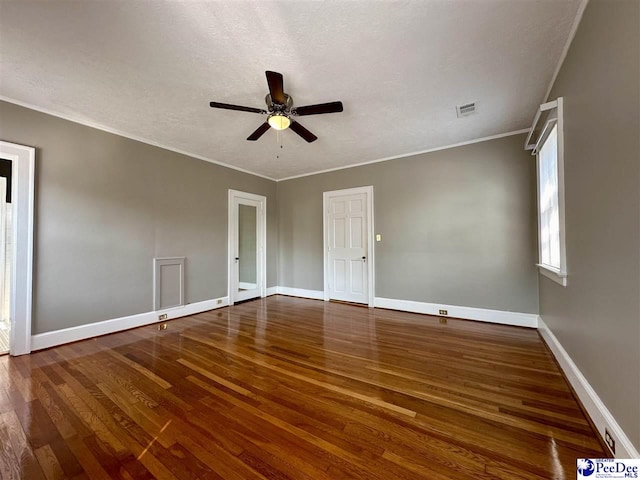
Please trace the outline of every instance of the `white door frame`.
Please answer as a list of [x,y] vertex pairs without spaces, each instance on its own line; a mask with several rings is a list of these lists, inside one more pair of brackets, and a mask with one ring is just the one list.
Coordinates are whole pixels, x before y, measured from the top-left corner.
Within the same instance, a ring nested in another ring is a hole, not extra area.
[[238,200],[245,199],[260,203],[257,212],[257,230],[256,234],[258,254],[256,278],[259,284],[260,297],[266,297],[266,197],[258,195],[235,190],[229,188],[228,205],[229,212],[228,215],[228,292],[229,304],[233,305],[236,300],[238,292],[236,286],[237,267],[235,259],[236,255],[235,247],[237,243],[236,234],[237,236],[238,218],[236,206]]
[[368,307],[373,308],[375,295],[375,266],[374,243],[374,194],[373,185],[353,188],[323,192],[323,250],[324,272],[324,301],[330,300],[329,287],[329,258],[328,251],[329,247],[328,226],[329,226],[328,215],[329,200],[333,197],[356,194],[366,194],[367,218],[367,271],[368,293]]
[[11,287],[11,312],[10,355],[21,355],[30,353],[31,349],[33,265],[34,212],[35,204],[35,148],[6,142],[0,140],[0,157],[7,159],[12,161],[12,206],[13,222],[12,235],[13,245]]
[[[6,203],[7,183],[7,179],[3,177],[0,180],[0,310],[4,311],[5,297],[6,257],[6,220],[7,222],[6,215],[7,207]],[[4,319],[0,318],[0,322]]]

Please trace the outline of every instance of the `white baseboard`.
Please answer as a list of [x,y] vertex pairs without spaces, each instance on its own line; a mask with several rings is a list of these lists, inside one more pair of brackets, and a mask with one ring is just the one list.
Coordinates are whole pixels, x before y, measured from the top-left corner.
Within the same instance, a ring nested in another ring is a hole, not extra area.
[[[447,316],[464,319],[534,328],[538,328],[538,315],[534,314],[514,312],[439,304],[376,297],[373,302],[376,307],[438,316],[441,309],[448,310]],[[278,286],[267,288],[267,295],[279,294],[321,300],[325,300],[323,291]]]
[[616,441],[616,458],[640,458],[638,451],[584,376],[555,336],[541,318],[538,327],[540,334],[553,353],[568,380],[575,391],[601,436],[605,437],[605,428],[609,431]]
[[257,284],[255,283],[243,282],[239,282],[238,285],[239,288],[245,290],[254,290],[257,288]]
[[275,294],[278,294],[319,300],[324,300],[324,292],[322,291],[296,288],[288,287],[278,286],[272,288],[275,288]]
[[266,296],[270,296],[278,294],[278,289],[279,287],[275,286],[277,287],[268,287],[266,291]]
[[189,304],[179,307],[158,311],[153,311],[69,328],[33,335],[31,339],[31,352],[60,345],[116,332],[159,322],[158,315],[166,314],[168,320],[195,314],[227,306],[228,302],[228,297],[208,300]]
[[439,310],[447,310],[447,317],[451,317],[471,320],[534,328],[538,328],[538,314],[521,313],[478,308],[429,303],[376,297],[374,303],[375,307],[439,316]]

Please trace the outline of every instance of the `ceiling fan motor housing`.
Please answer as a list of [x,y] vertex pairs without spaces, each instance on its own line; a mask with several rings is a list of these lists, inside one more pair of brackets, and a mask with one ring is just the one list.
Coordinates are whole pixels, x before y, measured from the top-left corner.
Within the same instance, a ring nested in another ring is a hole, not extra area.
[[285,93],[285,104],[280,104],[273,102],[272,98],[270,93],[266,95],[265,99],[269,112],[280,112],[290,114],[290,111],[293,104],[293,100],[292,97]]

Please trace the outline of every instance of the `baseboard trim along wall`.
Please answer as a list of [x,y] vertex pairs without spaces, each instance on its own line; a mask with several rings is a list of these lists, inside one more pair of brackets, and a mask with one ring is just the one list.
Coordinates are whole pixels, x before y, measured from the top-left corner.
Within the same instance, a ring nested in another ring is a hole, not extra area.
[[[378,297],[374,298],[374,307],[439,316],[439,310],[447,310],[447,317],[451,317],[463,319],[534,328],[538,328],[538,315],[534,314],[458,306],[392,299]],[[267,288],[267,295],[279,294],[305,298],[323,300],[325,295],[323,291],[278,286]]]
[[31,351],[35,351],[77,341],[147,325],[159,322],[159,315],[167,314],[166,320],[174,319],[228,306],[228,297],[223,297],[189,304],[179,307],[164,310],[148,312],[69,328],[33,335],[31,339]]
[[564,373],[603,439],[605,435],[605,428],[609,431],[616,441],[616,458],[640,458],[640,454],[592,387],[555,336],[540,317],[538,329],[542,337],[552,352]]
[[267,288],[267,296],[276,294],[292,296],[296,297],[313,299],[320,300],[324,300],[324,292],[322,291],[304,289],[289,287],[278,286],[274,287]]
[[[31,351],[35,351],[133,328],[144,326],[159,322],[158,315],[167,314],[167,320],[175,319],[230,305],[228,297],[222,297],[159,311],[153,311],[39,334],[31,336]],[[376,297],[374,303],[375,307],[439,316],[439,310],[446,309],[449,317],[534,328],[538,328],[538,318],[537,314],[531,314],[429,303],[382,298]],[[323,300],[324,296],[324,291],[277,286],[267,288],[267,296],[278,294],[310,299]]]
[[440,316],[439,311],[446,310],[447,314],[442,316],[493,323],[533,328],[538,328],[538,315],[536,314],[514,312],[468,307],[403,300],[392,299],[376,297],[374,303],[375,307],[405,311],[430,315]]

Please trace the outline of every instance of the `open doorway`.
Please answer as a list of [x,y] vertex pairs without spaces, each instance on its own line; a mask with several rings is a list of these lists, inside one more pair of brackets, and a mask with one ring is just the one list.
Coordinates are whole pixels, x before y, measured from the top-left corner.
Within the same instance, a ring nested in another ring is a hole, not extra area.
[[[0,141],[0,164],[10,168],[10,175],[0,175],[4,179],[4,194],[0,193],[0,199],[5,203],[0,205],[0,342],[8,340],[8,347],[10,355],[23,355],[31,352],[32,295],[33,269],[33,247],[35,192],[35,148],[3,141]],[[7,350],[5,344],[0,344],[0,352]]]
[[11,274],[12,252],[12,239],[11,230],[12,220],[11,197],[11,180],[12,162],[5,159],[0,159],[0,355],[9,353],[10,347],[11,313]]

